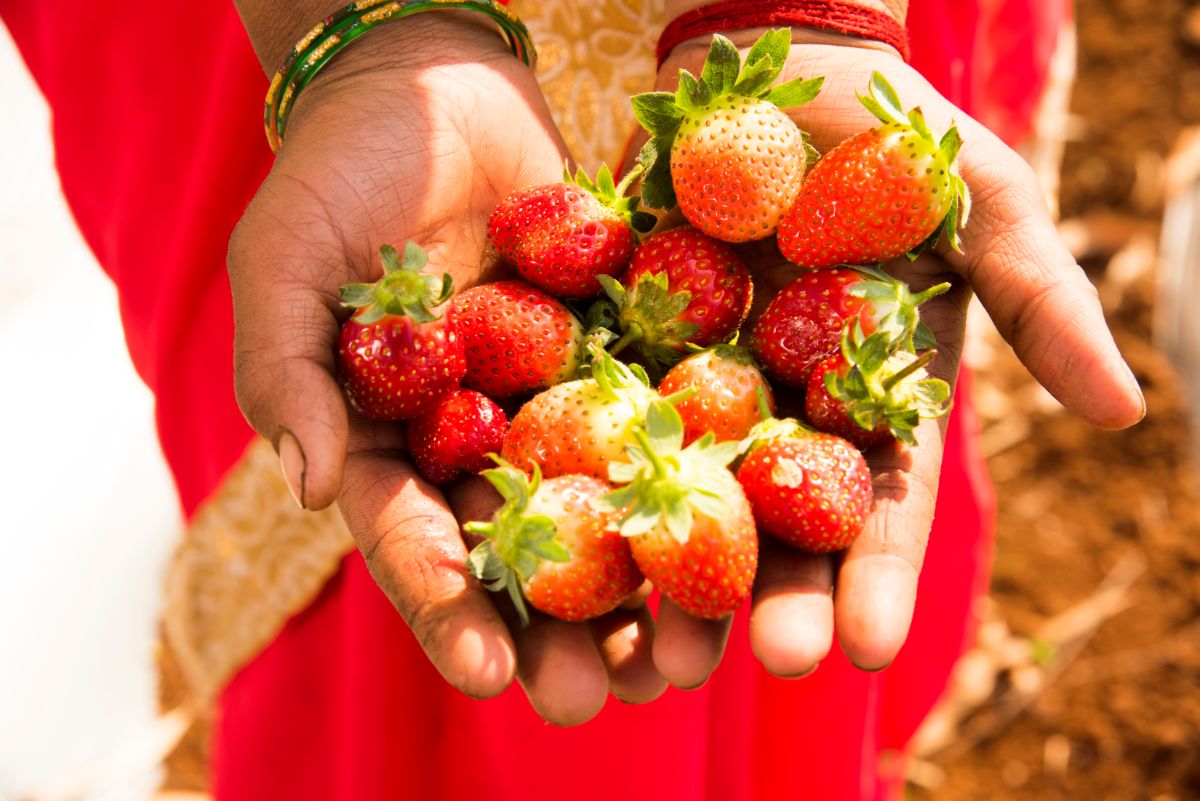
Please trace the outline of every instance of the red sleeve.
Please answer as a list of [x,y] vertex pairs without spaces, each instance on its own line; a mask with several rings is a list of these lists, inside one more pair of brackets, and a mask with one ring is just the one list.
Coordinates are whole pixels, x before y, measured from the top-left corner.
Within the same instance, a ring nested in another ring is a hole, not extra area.
[[125,334],[134,365],[157,397],[157,422],[162,444],[189,514],[216,485],[253,436],[235,404],[232,381],[232,310],[224,259],[229,234],[268,169],[271,156],[262,135],[260,113],[266,82],[231,2],[206,0],[174,5],[168,14],[147,14],[135,4],[99,4],[81,1],[34,3],[0,0],[0,11],[51,108],[57,166],[64,194],[86,241],[118,287]]

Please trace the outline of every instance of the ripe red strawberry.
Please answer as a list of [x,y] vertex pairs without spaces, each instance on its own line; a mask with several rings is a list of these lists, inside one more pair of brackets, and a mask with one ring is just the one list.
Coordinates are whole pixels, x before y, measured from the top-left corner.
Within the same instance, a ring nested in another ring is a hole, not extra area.
[[654,219],[636,213],[637,199],[624,197],[626,189],[641,172],[640,168],[630,172],[619,186],[614,186],[613,177],[607,166],[602,166],[594,184],[581,167],[573,180],[567,173],[562,183],[535,186],[510,195],[497,206],[489,220],[488,238],[502,257],[512,262],[525,280],[555,295],[571,298],[591,297],[601,290],[595,278],[600,275],[615,276],[624,270],[635,243],[634,222],[647,229]]
[[801,274],[773,298],[751,330],[749,346],[756,359],[771,378],[787,386],[804,388],[816,363],[837,351],[842,331],[856,319],[867,336],[881,330],[900,346],[911,350],[933,346],[933,334],[920,322],[918,307],[927,300],[950,289],[947,282],[913,294],[904,283],[875,268],[857,267],[820,269]]
[[916,446],[915,429],[921,419],[942,417],[949,412],[951,392],[947,382],[927,376],[924,368],[936,355],[936,351],[929,350],[919,356],[903,349],[890,352],[886,335],[878,334],[864,338],[859,330],[848,330],[843,336],[841,349],[819,364],[813,374],[821,379],[809,381],[806,393],[806,412],[809,422],[819,430],[841,436],[863,450],[895,439]]
[[846,548],[860,533],[874,501],[870,472],[861,453],[849,442],[839,437],[805,429],[793,420],[771,420],[765,422],[752,437],[753,444],[737,470],[737,478],[752,506],[757,525],[764,531],[793,546],[812,553],[823,553]]
[[528,472],[539,466],[546,477],[580,474],[607,480],[609,462],[624,458],[626,444],[632,440],[634,425],[643,418],[650,403],[659,397],[646,381],[627,366],[613,359],[597,346],[592,346],[593,363],[591,377],[558,384],[535,396],[522,407],[513,418],[501,452],[505,460]]
[[710,435],[684,448],[682,421],[668,401],[658,401],[648,409],[645,425],[635,428],[636,445],[628,447],[629,462],[614,462],[609,469],[612,482],[626,485],[606,496],[604,507],[623,511],[619,532],[629,538],[634,558],[645,577],[686,612],[697,617],[716,620],[732,613],[749,597],[757,567],[758,539],[750,506],[737,480],[726,467],[737,454],[737,442],[715,443]]
[[894,90],[879,73],[873,73],[868,96],[859,99],[884,125],[849,138],[824,155],[809,173],[790,210],[779,224],[778,245],[783,255],[798,266],[810,268],[882,262],[916,250],[944,235],[952,248],[959,250],[958,230],[969,214],[969,192],[957,169],[956,158],[961,142],[956,126],[936,142],[919,109],[906,114]]
[[745,349],[729,345],[718,345],[712,348],[690,355],[668,371],[659,384],[659,393],[666,396],[693,389],[695,393],[674,404],[684,424],[684,443],[689,444],[710,431],[718,441],[740,441],[748,435],[752,427],[762,419],[764,403],[767,417],[774,413],[774,394],[765,378]]
[[611,279],[601,279],[606,293],[617,308],[616,317],[623,336],[611,347],[614,355],[633,342],[652,363],[670,364],[676,362],[688,343],[703,347],[727,340],[735,333],[749,311],[752,300],[752,285],[750,272],[729,246],[688,225],[649,236],[635,248],[629,268],[620,284]]
[[790,29],[770,30],[753,45],[743,67],[738,51],[726,37],[715,35],[700,78],[681,70],[678,91],[641,94],[632,99],[635,115],[652,137],[638,157],[647,170],[642,186],[643,200],[648,206],[668,208],[676,202],[689,222],[711,236],[734,243],[770,237],[800,190],[810,151],[805,136],[781,108],[806,104],[818,95],[823,79],[789,81],[770,89],[783,67],[790,49]]
[[444,397],[432,411],[409,421],[406,432],[406,445],[419,472],[431,483],[442,484],[452,481],[463,472],[478,473],[494,465],[488,454],[499,452],[508,424],[507,416],[497,404],[485,395],[472,390],[460,389]]
[[515,467],[504,465],[483,473],[506,500],[490,522],[467,523],[466,530],[487,538],[470,553],[469,564],[473,575],[493,590],[507,590],[523,622],[528,622],[525,600],[538,609],[562,620],[577,621],[598,617],[614,609],[644,582],[625,539],[615,530],[616,512],[602,509],[599,501],[612,489],[608,484],[590,476],[569,475],[543,480],[536,470],[531,479]]
[[383,245],[380,250],[385,275],[373,284],[347,284],[340,289],[343,305],[359,310],[341,326],[337,355],[340,380],[348,399],[366,417],[381,420],[407,419],[431,410],[443,397],[457,388],[467,368],[463,343],[457,333],[453,308],[439,318],[433,311],[451,295],[451,280],[448,273],[439,278],[421,272],[427,263],[427,255],[411,241],[404,250],[403,263],[392,245]]
[[579,365],[584,332],[581,323],[564,305],[541,290],[522,281],[511,280],[474,286],[458,294],[453,303],[458,333],[466,352],[467,366],[463,384],[495,398],[505,398],[532,393],[574,377]]

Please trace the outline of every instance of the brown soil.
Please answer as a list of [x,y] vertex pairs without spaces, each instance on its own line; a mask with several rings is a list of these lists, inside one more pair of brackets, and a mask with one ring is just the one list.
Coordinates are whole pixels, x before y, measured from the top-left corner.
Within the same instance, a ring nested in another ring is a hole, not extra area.
[[[1007,351],[979,381],[981,392],[1003,398],[1033,398],[996,409],[1025,419],[1024,436],[989,459],[1000,503],[991,618],[1033,651],[1034,688],[1023,696],[1027,706],[1012,716],[1014,698],[1022,698],[1017,672],[998,669],[995,689],[960,722],[953,737],[915,775],[909,798],[936,801],[1098,799],[1164,801],[1200,800],[1200,506],[1180,381],[1151,341],[1154,282],[1152,251],[1146,272],[1132,279],[1115,275],[1106,253],[1084,262],[1100,291],[1116,337],[1146,392],[1150,413],[1143,423],[1127,432],[1099,432],[1037,398],[1025,373]],[[1082,135],[1065,153],[1062,190],[1063,218],[1106,215],[1102,233],[1148,229],[1153,243],[1162,209],[1162,163],[1184,127],[1200,123],[1200,6],[1180,0],[1078,0],[1079,68],[1071,110],[1083,123]],[[1058,644],[1041,641],[1047,621],[1071,609],[1096,618],[1081,638]],[[1103,611],[1102,581],[1117,564],[1145,565],[1116,610]],[[994,415],[990,426],[1013,426]]]

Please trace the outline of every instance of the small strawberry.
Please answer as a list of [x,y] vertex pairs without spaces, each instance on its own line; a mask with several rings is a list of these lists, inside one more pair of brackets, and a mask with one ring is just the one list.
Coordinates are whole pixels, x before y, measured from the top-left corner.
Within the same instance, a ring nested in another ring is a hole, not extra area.
[[502,257],[513,263],[523,279],[555,295],[570,298],[590,297],[601,291],[596,279],[599,275],[616,276],[624,270],[636,240],[634,225],[645,231],[653,224],[653,216],[636,213],[637,199],[625,197],[626,188],[642,173],[640,168],[633,170],[616,187],[608,167],[602,165],[594,183],[580,167],[573,179],[566,173],[562,183],[535,186],[512,194],[499,203],[489,219],[488,238]]
[[718,441],[740,441],[748,435],[750,430],[763,416],[762,403],[766,404],[766,417],[774,413],[773,391],[745,348],[729,345],[718,345],[688,356],[666,373],[658,387],[660,394],[675,395],[694,388],[694,393],[674,404],[684,424],[684,443],[688,444],[711,432]]
[[630,265],[621,283],[606,278],[601,280],[606,293],[616,308],[616,318],[623,335],[611,348],[614,355],[633,342],[653,364],[672,364],[679,359],[687,343],[703,347],[727,340],[735,333],[749,311],[752,300],[751,273],[729,246],[688,225],[652,235],[635,247]]
[[650,403],[660,396],[649,386],[644,375],[613,359],[602,349],[594,345],[590,348],[593,359],[590,377],[558,384],[534,396],[514,415],[501,452],[503,458],[529,473],[538,465],[546,477],[579,474],[608,479],[608,462],[623,458],[626,444],[632,440],[634,425],[643,418]]
[[508,424],[507,417],[501,408],[487,396],[472,390],[460,389],[444,397],[431,412],[411,419],[406,428],[406,445],[419,472],[431,483],[442,484],[452,481],[463,472],[479,473],[494,464],[489,454],[500,450]]
[[474,286],[460,293],[453,302],[458,333],[465,347],[467,366],[463,384],[495,398],[505,398],[532,393],[574,377],[582,356],[583,330],[580,322],[563,304],[539,289],[522,281],[511,280]]
[[340,289],[343,305],[357,310],[341,327],[337,352],[339,375],[344,391],[355,408],[373,420],[404,420],[431,410],[443,397],[457,388],[467,368],[463,343],[457,334],[453,308],[440,318],[433,311],[452,295],[451,277],[446,273],[440,278],[422,273],[428,259],[423,250],[411,242],[406,245],[402,262],[395,248],[387,244],[379,248],[385,275],[373,284],[346,284]]
[[569,475],[543,480],[536,470],[531,478],[512,466],[502,464],[483,473],[505,500],[490,522],[467,522],[464,530],[487,538],[472,550],[468,561],[472,574],[494,591],[507,590],[523,623],[529,623],[525,600],[539,610],[562,620],[579,621],[609,613],[644,582],[632,557],[628,543],[615,529],[616,513],[602,509],[599,501],[612,489],[608,484],[590,476]]
[[825,553],[845,548],[860,534],[873,503],[873,490],[870,472],[862,455],[851,443],[839,437],[806,429],[794,420],[772,420],[760,424],[747,440],[749,450],[737,470],[737,478],[750,501],[756,522],[762,530],[795,547],[813,553]]
[[751,351],[770,377],[787,386],[804,388],[815,365],[837,351],[843,330],[856,319],[867,336],[881,330],[902,347],[910,350],[927,348],[934,344],[932,332],[920,322],[918,307],[927,300],[948,290],[950,285],[944,282],[919,293],[912,293],[906,284],[875,268],[864,267],[819,269],[801,274],[774,297],[754,325],[749,342]]
[[863,450],[895,439],[916,446],[915,429],[921,419],[937,418],[949,413],[951,393],[946,381],[928,377],[924,368],[937,354],[932,349],[918,355],[902,349],[889,352],[889,343],[885,335],[878,333],[866,338],[859,329],[845,331],[840,349],[816,367],[814,374],[822,379],[809,382],[806,394],[806,413],[809,421],[816,429],[843,437]]
[[818,95],[823,79],[790,81],[770,88],[782,70],[790,50],[790,29],[769,30],[749,49],[744,66],[735,45],[723,36],[715,35],[700,78],[681,70],[677,91],[640,94],[631,99],[636,117],[652,137],[638,156],[646,171],[642,185],[643,201],[650,207],[669,208],[677,202],[687,220],[709,235],[730,242],[744,242],[771,237],[799,191],[811,150],[804,135],[782,108],[806,104]]
[[959,250],[958,230],[967,220],[970,203],[968,190],[957,169],[956,158],[961,142],[957,127],[953,127],[937,142],[918,108],[906,114],[893,88],[878,71],[872,75],[868,96],[859,99],[884,125],[849,138],[824,155],[812,169],[790,211],[779,224],[778,245],[784,257],[804,268],[880,262],[914,252],[944,235],[951,248]]
[[645,424],[635,427],[636,444],[628,446],[629,462],[615,462],[609,467],[612,483],[626,485],[606,496],[603,507],[622,511],[620,533],[629,538],[633,556],[644,575],[671,600],[692,616],[716,620],[732,613],[749,597],[757,567],[758,541],[750,506],[739,484],[727,467],[737,454],[737,442],[715,444],[711,434],[684,448],[682,421],[670,402],[656,401],[648,411]]

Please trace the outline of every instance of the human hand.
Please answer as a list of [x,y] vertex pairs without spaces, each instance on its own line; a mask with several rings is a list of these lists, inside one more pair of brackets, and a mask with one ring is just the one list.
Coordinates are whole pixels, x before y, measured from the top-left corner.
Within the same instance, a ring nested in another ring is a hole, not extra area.
[[[855,95],[865,93],[873,71],[884,73],[908,109],[919,106],[937,135],[956,123],[964,140],[958,163],[975,200],[970,220],[962,231],[961,254],[943,248],[910,264],[902,259],[888,265],[889,271],[919,290],[948,279],[955,287],[922,307],[923,318],[938,337],[938,355],[929,372],[954,386],[964,338],[966,307],[972,289],[1028,369],[1065,406],[1097,426],[1116,429],[1136,423],[1144,414],[1144,399],[1108,332],[1095,291],[1060,241],[1031,170],[1013,151],[941,96],[885,44],[796,29],[789,59],[779,81],[826,76],[818,100],[789,112],[822,153],[847,137],[878,124]],[[800,676],[812,670],[830,650],[835,629],[842,649],[858,667],[874,671],[890,663],[907,637],[936,498],[946,420],[925,420],[917,430],[920,447],[895,446],[872,449],[868,458],[875,480],[875,508],[861,536],[840,560],[793,551],[764,538],[750,622],[751,649],[768,670],[780,676]],[[660,71],[656,90],[674,92],[681,67],[698,76],[710,43],[706,36],[677,46]],[[746,247],[762,288],[777,292],[799,273],[768,246]],[[727,33],[744,55],[763,29]],[[727,623],[696,625],[715,643],[723,638]],[[673,665],[659,662],[660,671],[674,682]]]
[[231,240],[229,263],[236,318],[236,383],[239,404],[253,427],[276,445],[290,486],[303,506],[316,510],[336,501],[376,581],[402,615],[434,665],[453,686],[474,697],[493,697],[517,677],[538,714],[562,725],[581,722],[598,712],[610,692],[629,702],[648,701],[666,689],[649,656],[654,624],[640,599],[589,626],[538,618],[527,628],[511,632],[490,593],[469,575],[460,523],[489,517],[496,497],[482,481],[465,481],[442,492],[423,481],[403,455],[402,425],[371,422],[347,407],[336,379],[334,356],[340,321],[349,314],[339,303],[339,286],[378,278],[380,244],[415,241],[428,251],[432,271],[450,271],[459,289],[489,277],[485,225],[495,205],[513,190],[561,179],[566,152],[531,70],[511,55],[493,27],[454,12],[438,12],[384,27],[340,54],[300,97],[290,119],[285,145]]

